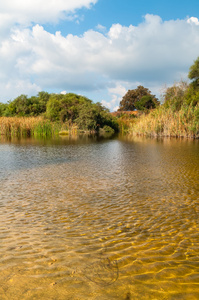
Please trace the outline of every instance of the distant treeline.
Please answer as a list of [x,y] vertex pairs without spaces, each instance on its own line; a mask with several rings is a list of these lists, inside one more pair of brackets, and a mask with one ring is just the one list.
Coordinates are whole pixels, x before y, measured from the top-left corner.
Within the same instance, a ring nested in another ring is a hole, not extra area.
[[110,113],[108,109],[102,106],[101,103],[94,103],[89,99],[83,96],[72,93],[64,94],[50,94],[46,92],[41,92],[36,96],[29,97],[24,94],[7,103],[0,103],[0,134],[7,134],[18,133],[20,135],[24,132],[29,132],[30,136],[34,132],[39,132],[44,135],[62,130],[70,131],[74,130],[93,131],[97,132],[102,129],[106,132],[126,131],[137,135],[189,137],[199,138],[199,57],[190,68],[188,77],[192,80],[191,83],[183,82],[177,83],[170,87],[166,88],[162,96],[162,104],[147,88],[140,86],[133,90],[129,90],[122,99],[118,111],[115,115]]
[[111,130],[118,131],[118,124],[116,119],[110,114],[108,109],[102,106],[101,103],[94,103],[89,99],[83,96],[72,93],[62,94],[50,94],[46,92],[39,92],[37,96],[29,97],[25,95],[21,95],[12,101],[10,101],[7,103],[0,103],[0,117],[42,117],[46,120],[66,125],[65,128],[70,128],[75,126],[82,130],[95,131],[99,131],[100,128],[103,128],[107,131]]

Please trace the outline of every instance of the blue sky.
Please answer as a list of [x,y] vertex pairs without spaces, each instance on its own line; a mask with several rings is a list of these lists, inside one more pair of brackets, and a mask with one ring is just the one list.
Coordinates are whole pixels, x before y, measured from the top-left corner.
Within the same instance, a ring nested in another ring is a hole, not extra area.
[[185,19],[186,17],[199,16],[199,5],[198,0],[189,0],[191,1],[183,0],[166,0],[168,1],[152,0],[149,1],[145,0],[100,0],[90,9],[85,8],[78,10],[78,15],[83,17],[80,23],[72,22],[71,21],[67,22],[66,20],[62,21],[58,24],[51,25],[47,24],[46,29],[52,32],[56,32],[57,30],[61,30],[62,34],[65,35],[71,33],[79,35],[90,29],[95,29],[98,24],[110,28],[112,24],[119,23],[124,26],[135,25],[139,24],[143,21],[143,17],[147,14],[151,14],[158,15],[165,21],[175,19]]
[[186,80],[189,67],[199,55],[199,7],[198,0],[181,1],[177,0],[170,1],[122,0],[27,0],[8,0],[0,2],[0,84],[1,92],[0,101],[5,102],[16,97],[21,94],[35,95],[42,90],[50,92],[72,92],[84,95],[96,102],[101,102],[112,111],[117,109],[120,101],[128,89],[135,89],[139,84],[148,88],[159,98],[165,87],[181,80]]

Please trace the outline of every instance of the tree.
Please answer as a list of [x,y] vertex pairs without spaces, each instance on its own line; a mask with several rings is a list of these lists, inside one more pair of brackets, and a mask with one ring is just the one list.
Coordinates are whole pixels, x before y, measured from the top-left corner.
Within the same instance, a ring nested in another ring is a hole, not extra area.
[[24,116],[29,115],[30,111],[30,106],[29,108],[30,102],[27,96],[22,94],[12,101],[8,101],[8,105],[4,114],[6,116],[13,116],[17,115],[20,116]]
[[170,108],[174,111],[179,111],[185,101],[185,96],[187,92],[188,88],[188,86],[187,82],[183,81],[176,83],[172,86],[165,89],[163,96],[164,103],[163,104],[165,108]]
[[98,130],[98,120],[99,114],[97,110],[96,109],[95,104],[86,103],[82,103],[80,107],[78,116],[75,120],[75,122],[78,126],[80,128],[86,130]]
[[51,94],[51,95],[47,103],[46,108],[46,117],[52,121],[58,121],[60,118],[60,113],[61,109],[60,104],[60,100],[62,96],[62,95],[55,94]]
[[1,103],[0,101],[0,117],[5,115],[5,111],[6,111],[8,104],[5,103]]
[[188,77],[193,80],[193,84],[195,87],[199,87],[199,56],[194,62],[194,64],[190,67]]
[[[125,94],[120,103],[120,106],[119,111],[130,111],[137,110],[135,109],[141,110],[149,108],[154,108],[159,105],[159,102],[157,98],[153,95],[152,95],[150,90],[142,86],[138,86],[136,89],[132,90],[127,90],[129,91]],[[150,96],[147,98],[141,99],[145,96]]]
[[142,111],[154,108],[156,107],[156,105],[154,101],[152,96],[148,95],[144,96],[139,100],[141,101],[137,101],[135,104],[136,109],[138,110],[142,110]]
[[50,97],[50,94],[46,92],[42,91],[40,92],[39,92],[37,96],[39,103],[38,102],[39,106],[39,110],[40,114],[43,113],[45,113],[46,109],[46,106],[48,101]]

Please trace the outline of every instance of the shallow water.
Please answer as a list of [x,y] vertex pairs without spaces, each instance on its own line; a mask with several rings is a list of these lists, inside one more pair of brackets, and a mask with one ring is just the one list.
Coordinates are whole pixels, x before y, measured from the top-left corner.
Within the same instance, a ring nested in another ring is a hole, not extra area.
[[154,139],[134,138],[129,136],[108,140],[101,140],[96,138],[82,137],[78,139],[69,138],[53,140],[40,140],[0,141],[0,299],[16,300],[21,299],[107,300],[112,299],[124,300],[139,299],[199,299],[199,147],[199,141],[167,139],[158,140]]

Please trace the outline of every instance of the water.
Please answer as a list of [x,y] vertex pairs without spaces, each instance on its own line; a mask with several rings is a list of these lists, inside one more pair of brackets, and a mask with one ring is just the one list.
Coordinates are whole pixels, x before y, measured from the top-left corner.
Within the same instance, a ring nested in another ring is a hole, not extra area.
[[96,138],[83,137],[78,139],[36,140],[30,139],[10,142],[1,140],[0,147],[0,299],[19,300],[17,299],[96,300],[167,299],[199,299],[199,145],[199,141],[167,139],[158,140],[154,139],[133,138],[129,136],[108,140],[100,140]]

